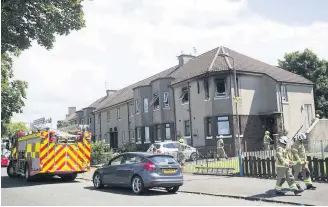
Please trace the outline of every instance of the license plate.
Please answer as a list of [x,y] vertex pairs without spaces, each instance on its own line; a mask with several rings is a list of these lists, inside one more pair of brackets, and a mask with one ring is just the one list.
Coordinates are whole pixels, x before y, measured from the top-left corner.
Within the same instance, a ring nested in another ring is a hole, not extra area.
[[162,169],[163,173],[166,174],[171,174],[176,172],[178,170],[174,169]]

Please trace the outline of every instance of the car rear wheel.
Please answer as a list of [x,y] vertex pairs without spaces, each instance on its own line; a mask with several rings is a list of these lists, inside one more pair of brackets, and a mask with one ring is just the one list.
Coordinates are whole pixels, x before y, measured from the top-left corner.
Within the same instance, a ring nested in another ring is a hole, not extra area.
[[177,192],[179,190],[179,186],[174,186],[176,187],[166,188],[166,189],[168,192],[173,194]]
[[193,152],[190,157],[190,158],[192,161],[196,161],[198,157],[197,153],[195,152]]
[[132,189],[132,190],[135,194],[139,195],[145,192],[144,184],[142,178],[139,176],[134,176],[132,179],[131,185]]
[[103,182],[102,184],[102,179],[99,173],[96,173],[93,177],[93,183],[95,188],[100,189],[104,187]]
[[77,177],[77,173],[71,173],[73,174],[61,175],[60,174],[60,178],[64,181],[74,181],[76,178]]

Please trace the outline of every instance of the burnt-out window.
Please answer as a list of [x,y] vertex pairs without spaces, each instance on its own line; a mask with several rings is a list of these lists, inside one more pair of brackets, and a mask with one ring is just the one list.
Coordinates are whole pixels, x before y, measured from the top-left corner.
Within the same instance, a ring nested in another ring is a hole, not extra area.
[[182,90],[181,94],[179,98],[182,99],[182,103],[188,103],[189,101],[189,97],[188,88],[187,87],[183,87]]
[[207,79],[205,79],[204,82],[204,88],[205,96],[205,100],[208,100],[209,98],[209,83]]
[[150,106],[153,106],[154,108],[154,110],[156,110],[160,108],[159,99],[159,94],[157,93],[153,95],[153,98],[151,102],[150,101]]
[[226,94],[226,84],[225,79],[216,79],[215,84],[216,82],[216,97],[225,96]]

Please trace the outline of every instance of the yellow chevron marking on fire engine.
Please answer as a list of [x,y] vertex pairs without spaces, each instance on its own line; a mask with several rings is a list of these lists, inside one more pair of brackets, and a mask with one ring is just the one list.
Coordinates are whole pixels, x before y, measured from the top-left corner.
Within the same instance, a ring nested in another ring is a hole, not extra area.
[[42,157],[49,152],[49,155],[44,159],[48,159],[50,155],[50,153],[54,151],[53,147],[55,146],[55,143],[50,143],[48,147],[47,147],[43,150],[41,151],[40,156],[41,157]]
[[[88,162],[88,161],[85,156],[84,156],[82,151],[80,149],[78,152],[79,156],[83,159],[83,162]],[[82,161],[82,160],[81,159],[81,161]]]
[[54,165],[54,161],[56,160],[52,159],[51,159],[47,165],[43,167],[42,172],[45,172],[49,170],[49,168],[53,166]]
[[40,133],[36,133],[34,134],[33,134],[25,136],[18,138],[18,140],[19,142],[25,140],[32,139],[38,137],[40,137]]
[[52,151],[50,151],[48,155],[42,160],[42,164],[44,164],[50,159],[54,160],[53,156],[55,152],[54,151],[53,149]]
[[77,164],[81,166],[82,166],[82,162],[79,160],[78,159],[76,153],[77,153],[76,149],[75,151],[73,151],[68,148],[67,151],[70,156],[71,159],[69,159],[70,164],[77,170],[79,170],[79,166],[76,166]]

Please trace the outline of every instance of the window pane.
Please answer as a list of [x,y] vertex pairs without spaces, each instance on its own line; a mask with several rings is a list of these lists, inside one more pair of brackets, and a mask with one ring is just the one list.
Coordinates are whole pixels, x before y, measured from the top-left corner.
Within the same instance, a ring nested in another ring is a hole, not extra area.
[[221,92],[221,94],[226,92],[225,87],[225,80],[216,80],[216,92],[220,94]]
[[163,100],[164,104],[164,107],[169,107],[169,93],[168,92],[164,92],[164,102]]
[[212,131],[211,127],[212,123],[211,122],[211,118],[208,118],[207,121],[207,136],[211,136],[211,131]]
[[145,142],[149,142],[150,138],[149,137],[149,127],[145,127]]
[[220,121],[228,121],[229,120],[227,116],[223,116],[225,117],[217,117],[217,120]]
[[161,139],[160,129],[160,125],[156,125],[156,141],[160,141]]
[[168,124],[166,124],[165,132],[166,134],[165,139],[168,139],[166,140],[171,139],[170,125]]
[[148,98],[145,98],[144,101],[144,113],[148,113]]
[[113,165],[120,165],[122,160],[123,156],[119,156],[121,157],[116,158],[113,160],[112,160],[110,164]]
[[133,113],[134,107],[134,105],[132,104],[130,104],[130,116],[133,116],[134,112]]
[[188,120],[186,121],[185,122],[185,136],[190,136],[190,121]]
[[229,121],[221,121],[217,123],[218,125],[218,134],[221,135],[230,135],[230,130]]
[[135,111],[137,115],[139,112],[139,100],[135,100]]
[[153,162],[157,164],[162,163],[174,164],[178,162],[173,158],[174,157],[162,155],[160,156],[156,155],[158,156],[153,156],[149,158],[153,161]]
[[117,119],[120,119],[120,109],[118,107],[117,112]]

